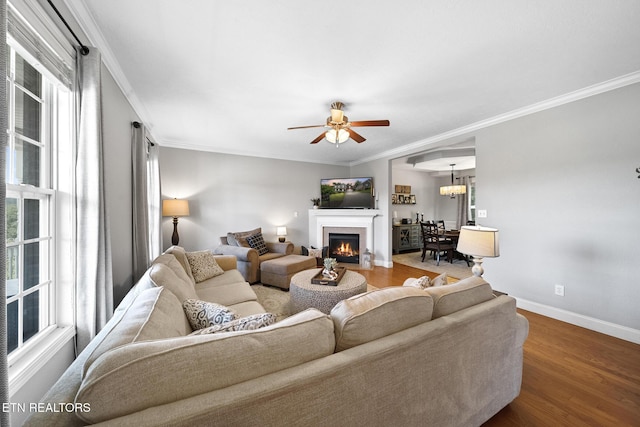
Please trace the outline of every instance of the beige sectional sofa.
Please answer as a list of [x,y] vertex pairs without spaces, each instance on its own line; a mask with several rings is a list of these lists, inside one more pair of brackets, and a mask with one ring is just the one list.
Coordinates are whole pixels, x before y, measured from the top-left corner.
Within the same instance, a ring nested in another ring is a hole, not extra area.
[[391,287],[362,294],[340,302],[328,316],[312,308],[260,329],[203,335],[189,335],[192,331],[180,301],[195,292],[200,299],[222,302],[245,316],[265,312],[251,289],[234,266],[234,258],[218,257],[225,274],[198,284],[190,273],[184,250],[175,247],[160,257],[121,303],[110,322],[88,346],[43,399],[43,403],[75,402],[88,411],[73,413],[37,413],[28,420],[26,425],[69,426],[97,423],[118,426],[174,425],[259,426],[428,426],[479,426],[519,395],[522,371],[522,347],[528,332],[527,319],[516,313],[515,300],[508,296],[495,297],[489,285],[480,278],[470,278],[451,285],[434,288]]

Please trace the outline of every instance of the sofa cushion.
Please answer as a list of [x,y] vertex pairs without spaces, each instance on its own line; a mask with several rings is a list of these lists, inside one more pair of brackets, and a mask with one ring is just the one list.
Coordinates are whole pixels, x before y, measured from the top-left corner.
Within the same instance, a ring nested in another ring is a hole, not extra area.
[[174,270],[165,264],[161,263],[156,263],[149,268],[145,274],[148,274],[154,284],[159,287],[164,287],[175,295],[179,300],[181,302],[187,299],[194,298],[198,298],[194,286],[190,280],[186,281],[181,279],[175,274]]
[[194,299],[188,299],[182,302],[183,307],[188,320],[193,330],[198,330],[210,327],[214,325],[220,325],[235,320],[237,316],[235,312],[226,306],[211,302]]
[[246,301],[235,304],[229,305],[229,308],[233,310],[237,314],[238,318],[246,317],[251,315],[265,313],[266,311],[262,305],[257,301]]
[[114,348],[137,341],[154,340],[184,336],[192,332],[180,302],[174,294],[163,287],[154,287],[143,291],[138,295],[118,322],[109,333],[87,358],[83,368],[83,375],[100,356]]
[[256,233],[258,234],[251,235],[246,237],[246,241],[250,247],[258,251],[259,255],[263,255],[269,252],[266,244],[263,237],[262,233]]
[[423,276],[419,278],[409,278],[404,281],[403,286],[407,286],[414,287],[420,289],[424,289],[429,287],[438,286],[442,286],[447,284],[447,273],[444,273],[432,279],[428,276]]
[[247,240],[246,242],[246,237],[262,232],[261,228],[257,228],[252,230],[247,231],[235,232],[231,232],[227,233],[227,242],[229,245],[236,246],[249,247]]
[[[215,302],[222,305],[228,306],[242,302],[247,301],[257,300],[257,296],[251,287],[241,276],[239,272],[235,271],[231,271],[224,274],[197,284],[196,285],[196,292],[199,299],[207,301]],[[232,276],[240,275],[240,280],[226,280],[226,276],[235,272]]]
[[77,393],[76,401],[91,405],[91,411],[77,414],[84,422],[95,423],[220,389],[321,358],[332,354],[335,346],[333,324],[328,316],[314,309],[310,309],[269,326],[255,330],[182,337],[173,339],[133,343],[116,348],[106,353],[90,367]]
[[179,246],[174,245],[167,249],[164,253],[173,255],[183,267],[188,277],[191,279],[192,283],[195,283],[188,260],[187,261],[186,253],[185,249]]
[[425,291],[411,287],[390,287],[364,293],[339,302],[331,311],[336,335],[336,351],[344,350],[394,333],[431,320],[433,307],[433,300]]
[[449,285],[445,286],[427,288],[423,291],[432,296],[433,300],[433,319],[441,317],[494,298],[493,292],[490,285],[480,277],[473,276]]
[[174,273],[177,277],[186,283],[192,285],[189,287],[193,288],[193,276],[188,275],[184,267],[176,255],[168,253],[164,253],[156,258],[152,263],[152,265],[157,264],[163,264],[170,268]]
[[216,276],[224,274],[224,270],[218,265],[212,252],[208,250],[203,251],[191,252],[186,252],[186,256],[190,266],[194,280],[198,283]]
[[261,313],[240,318],[220,324],[216,324],[202,329],[196,330],[190,334],[193,335],[197,335],[219,333],[236,331],[253,330],[268,326],[276,322],[277,316],[271,313]]

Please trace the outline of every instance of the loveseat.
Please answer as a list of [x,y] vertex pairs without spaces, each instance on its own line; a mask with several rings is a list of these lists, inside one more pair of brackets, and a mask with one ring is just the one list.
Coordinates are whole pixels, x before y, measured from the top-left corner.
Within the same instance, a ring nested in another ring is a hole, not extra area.
[[117,426],[180,425],[251,426],[479,426],[518,396],[522,377],[522,347],[528,332],[528,320],[516,313],[515,300],[505,295],[495,297],[489,284],[475,276],[450,285],[420,289],[408,286],[374,290],[339,302],[328,316],[312,308],[264,327],[252,330],[194,335],[180,300],[196,293],[198,297],[226,304],[246,316],[264,313],[247,283],[238,279],[239,274],[227,257],[216,258],[225,271],[220,277],[199,282],[190,271],[183,249],[175,248],[156,262],[120,304],[113,317],[42,400],[46,403],[75,402],[81,410],[77,412],[35,413],[26,423],[30,426],[69,426],[98,423]]
[[[259,282],[261,278],[260,264],[264,261],[270,260],[292,254],[295,246],[290,242],[265,242],[262,236],[262,231],[260,227],[252,230],[237,232],[230,232],[225,236],[220,236],[220,244],[213,252],[222,255],[231,255],[237,257],[237,268],[248,283],[252,284]],[[255,236],[255,241],[251,238]]]

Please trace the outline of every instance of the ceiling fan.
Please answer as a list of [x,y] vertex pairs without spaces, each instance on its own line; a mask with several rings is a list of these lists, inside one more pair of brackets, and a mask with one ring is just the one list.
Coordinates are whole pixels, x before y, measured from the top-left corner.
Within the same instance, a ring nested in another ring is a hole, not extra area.
[[331,129],[321,134],[310,143],[315,144],[319,142],[324,138],[337,146],[346,141],[350,138],[359,143],[363,143],[366,139],[351,128],[354,127],[377,126],[390,126],[389,120],[378,120],[356,121],[350,122],[344,114],[343,109],[344,103],[338,101],[331,103],[331,115],[326,120],[326,124],[320,125],[315,125],[291,127],[287,130],[320,127],[327,127]]

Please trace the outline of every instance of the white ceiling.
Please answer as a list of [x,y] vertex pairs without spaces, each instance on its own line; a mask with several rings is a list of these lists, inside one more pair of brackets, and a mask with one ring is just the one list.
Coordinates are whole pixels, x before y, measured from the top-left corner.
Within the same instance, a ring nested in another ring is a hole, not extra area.
[[[408,1],[354,0],[334,3],[308,0],[180,0],[64,0],[89,37],[88,43],[100,48],[107,66],[158,143],[165,146],[335,164],[354,164],[371,159],[429,148],[443,138],[522,109],[606,82],[605,88],[640,81],[640,1],[628,0],[489,0]],[[391,127],[370,127],[357,129],[368,140],[360,145],[350,140],[337,149],[331,143],[308,144],[323,131],[319,128],[287,131],[287,127],[325,123],[331,101],[345,102],[345,114],[352,120],[390,119]]]

